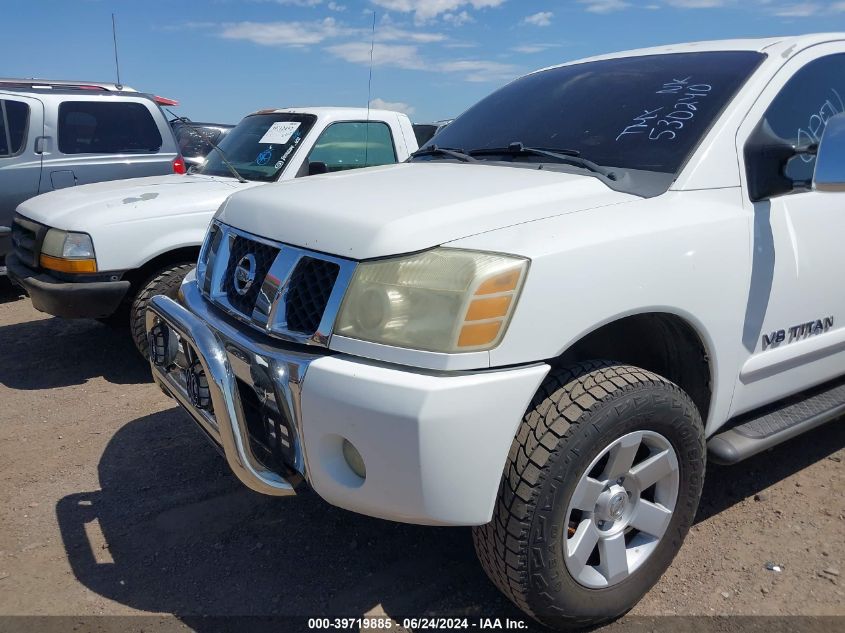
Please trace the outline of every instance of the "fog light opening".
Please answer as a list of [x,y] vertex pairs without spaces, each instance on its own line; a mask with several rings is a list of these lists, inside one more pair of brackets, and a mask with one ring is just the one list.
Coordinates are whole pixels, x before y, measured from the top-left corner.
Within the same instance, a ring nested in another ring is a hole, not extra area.
[[193,405],[198,409],[212,411],[212,405],[207,377],[203,368],[199,360],[195,360],[186,372],[186,386],[189,397]]
[[366,470],[363,458],[360,453],[351,442],[346,439],[343,439],[342,446],[342,453],[347,464],[352,471],[362,479],[366,479]]
[[178,350],[179,344],[178,335],[173,331],[164,323],[159,323],[152,328],[148,334],[148,347],[150,360],[157,366],[167,368],[173,365]]

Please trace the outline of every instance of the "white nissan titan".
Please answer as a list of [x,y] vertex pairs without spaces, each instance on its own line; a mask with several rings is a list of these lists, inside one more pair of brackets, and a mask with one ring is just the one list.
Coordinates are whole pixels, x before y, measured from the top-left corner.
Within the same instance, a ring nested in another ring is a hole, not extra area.
[[307,484],[329,503],[368,515],[418,524],[472,526],[477,553],[488,576],[520,609],[545,624],[563,628],[596,624],[628,611],[669,567],[695,517],[708,460],[732,464],[837,417],[845,408],[845,248],[845,34],[732,41],[671,46],[597,57],[542,70],[517,79],[469,109],[405,163],[238,192],[219,208],[193,273],[188,276],[176,300],[154,296],[147,314],[153,376],[194,418],[246,486],[269,495],[286,495]]

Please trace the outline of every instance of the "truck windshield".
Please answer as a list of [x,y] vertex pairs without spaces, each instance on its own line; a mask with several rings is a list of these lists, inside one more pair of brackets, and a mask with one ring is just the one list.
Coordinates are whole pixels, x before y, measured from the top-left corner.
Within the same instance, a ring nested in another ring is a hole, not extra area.
[[[220,141],[219,145],[228,160],[243,177],[249,180],[268,182],[276,180],[289,162],[316,120],[315,115],[283,113],[267,113],[247,116]],[[226,177],[233,177],[217,150],[212,150],[204,163],[193,169],[192,173]]]
[[[761,61],[763,55],[751,50],[650,55],[587,62],[541,71],[516,80],[478,103],[435,136],[431,142],[440,148],[449,148],[470,154],[478,160],[508,161],[512,163],[543,162],[544,158],[536,153],[508,151],[514,144],[552,151],[565,151],[603,166],[629,170],[676,174],[723,109]],[[414,160],[444,160],[448,156],[422,155]]]

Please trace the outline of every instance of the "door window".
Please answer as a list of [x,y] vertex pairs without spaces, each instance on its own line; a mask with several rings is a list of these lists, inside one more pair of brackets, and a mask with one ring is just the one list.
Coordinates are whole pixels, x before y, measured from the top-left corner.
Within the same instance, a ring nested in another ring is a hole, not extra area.
[[308,162],[322,162],[326,164],[329,172],[396,163],[396,158],[392,136],[388,126],[381,122],[343,122],[330,125],[322,134],[311,151]]
[[29,107],[26,103],[10,100],[0,100],[0,156],[17,155],[24,147],[29,118]]
[[[796,146],[805,146],[819,143],[828,120],[833,116],[845,111],[845,54],[836,54],[812,61],[799,70],[786,84],[775,98],[765,114],[760,130],[774,135]],[[815,156],[801,155],[790,160],[784,174],[794,180],[810,180],[813,175]]]
[[68,101],[61,104],[59,108],[58,143],[59,151],[65,154],[84,154],[91,153],[102,154],[147,153],[157,152],[162,147],[162,138],[150,111],[143,104],[134,102],[118,102]]

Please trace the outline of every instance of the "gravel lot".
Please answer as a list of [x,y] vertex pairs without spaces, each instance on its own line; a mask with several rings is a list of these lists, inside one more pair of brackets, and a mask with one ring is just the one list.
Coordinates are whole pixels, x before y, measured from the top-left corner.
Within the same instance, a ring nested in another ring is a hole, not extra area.
[[[147,366],[134,351],[127,335],[91,321],[62,321],[36,312],[28,300],[0,287],[0,545],[0,615],[176,614],[188,627],[201,629],[197,616],[218,614],[359,616],[384,613],[396,618],[434,614],[521,618],[520,613],[498,594],[475,562],[469,530],[400,525],[356,515],[327,505],[311,492],[281,500],[262,497],[243,488],[182,412],[151,383]],[[734,468],[710,467],[698,519],[673,566],[632,615],[845,615],[845,427],[840,420]],[[765,569],[767,560],[782,566],[781,573]]]

